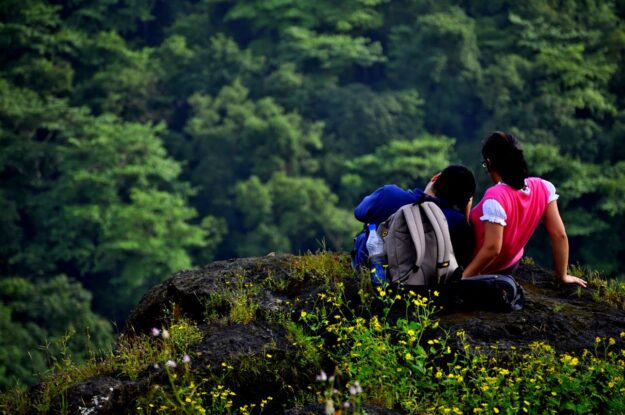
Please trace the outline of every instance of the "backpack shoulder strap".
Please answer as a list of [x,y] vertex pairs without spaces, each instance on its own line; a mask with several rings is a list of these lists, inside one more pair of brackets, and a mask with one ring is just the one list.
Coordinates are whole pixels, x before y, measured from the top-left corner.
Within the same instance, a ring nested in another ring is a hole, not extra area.
[[402,210],[406,223],[416,251],[416,257],[415,266],[417,270],[421,267],[425,250],[426,249],[425,242],[424,230],[421,215],[420,204],[414,204],[403,207]]
[[422,205],[424,211],[432,226],[436,236],[437,246],[437,266],[439,283],[444,283],[447,278],[458,266],[453,250],[447,221],[441,209],[434,202],[424,202]]

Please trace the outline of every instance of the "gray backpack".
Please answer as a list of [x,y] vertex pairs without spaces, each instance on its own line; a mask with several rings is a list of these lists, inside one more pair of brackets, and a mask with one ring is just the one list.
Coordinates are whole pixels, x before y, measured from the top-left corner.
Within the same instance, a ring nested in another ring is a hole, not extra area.
[[454,274],[458,267],[451,242],[447,221],[441,209],[433,202],[425,201],[419,203],[404,205],[378,226],[377,231],[384,242],[384,247],[388,260],[388,265],[386,277],[389,282],[410,285],[434,286],[449,282]]

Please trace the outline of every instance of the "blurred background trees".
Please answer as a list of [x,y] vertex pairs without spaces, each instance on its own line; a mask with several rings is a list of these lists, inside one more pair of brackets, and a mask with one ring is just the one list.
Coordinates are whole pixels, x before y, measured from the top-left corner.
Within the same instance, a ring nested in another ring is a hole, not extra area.
[[[120,323],[148,288],[180,269],[222,258],[319,249],[347,250],[358,227],[351,210],[363,196],[386,182],[418,188],[447,163],[463,163],[474,169],[482,192],[488,183],[480,168],[480,141],[492,129],[512,130],[524,144],[532,173],[553,181],[561,196],[559,203],[571,241],[571,259],[615,275],[623,275],[625,212],[625,5],[622,1],[576,0],[487,1],[367,0],[288,2],[276,0],[71,1],[7,0],[0,3],[0,373],[0,389],[16,382],[31,383],[61,350],[40,345],[62,342],[68,332],[76,333],[64,346],[78,356],[84,355],[89,343],[101,348],[112,341],[111,321]],[[537,234],[527,252],[546,264],[545,235]]]

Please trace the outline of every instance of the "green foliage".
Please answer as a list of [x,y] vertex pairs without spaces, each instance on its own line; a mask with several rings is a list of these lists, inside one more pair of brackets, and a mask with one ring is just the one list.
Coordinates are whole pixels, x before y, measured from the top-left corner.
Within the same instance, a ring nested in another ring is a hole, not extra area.
[[285,34],[287,46],[284,47],[281,58],[287,61],[297,63],[302,65],[311,61],[322,69],[330,71],[340,71],[353,65],[366,66],[383,61],[382,48],[379,43],[363,37],[355,37],[339,34],[326,35],[316,33],[307,29],[292,27],[287,29]]
[[251,20],[252,27],[256,32],[268,29],[284,29],[294,26],[307,28],[324,27],[341,32],[375,28],[380,26],[383,18],[377,9],[380,5],[388,2],[388,0],[349,0],[341,4],[326,0],[308,3],[295,3],[280,1],[262,1],[261,0],[235,4],[228,12],[227,19],[231,20],[240,19]]
[[[391,181],[409,189],[418,186],[451,161],[478,167],[480,139],[493,129],[514,131],[527,146],[531,171],[553,181],[561,197],[559,204],[570,237],[572,262],[583,262],[612,274],[620,274],[625,243],[619,236],[625,226],[623,199],[625,112],[625,15],[621,2],[536,0],[520,2],[484,1],[361,0],[292,2],[280,0],[226,1],[86,1],[6,0],[0,6],[0,262],[1,275],[19,275],[42,283],[62,273],[92,291],[96,310],[120,321],[147,288],[179,269],[230,256],[313,250],[326,243],[334,249],[347,249],[357,224],[348,213],[362,196]],[[527,250],[540,262],[545,262],[545,236],[538,235]]]
[[197,23],[191,28],[182,27],[182,23],[174,24],[171,35],[165,39],[156,52],[156,63],[165,93],[160,97],[150,96],[151,100],[161,107],[169,105],[179,105],[194,94],[217,94],[224,86],[232,84],[237,80],[251,81],[264,65],[262,57],[254,55],[250,50],[241,48],[233,39],[221,33],[208,33],[205,38],[198,37],[198,25],[203,25],[203,21]]
[[[181,169],[176,162],[168,158],[162,145],[156,137],[160,127],[130,123],[120,123],[115,116],[90,117],[83,112],[68,110],[60,115],[74,117],[70,125],[58,126],[52,121],[41,126],[53,140],[45,143],[47,151],[34,154],[29,162],[43,167],[50,179],[42,181],[38,193],[25,195],[19,206],[23,215],[29,218],[32,236],[25,246],[10,258],[11,268],[26,273],[54,270],[61,270],[83,281],[89,287],[100,287],[110,284],[114,289],[95,298],[112,315],[122,318],[147,288],[178,269],[192,265],[186,248],[205,245],[203,231],[189,222],[195,215],[194,210],[186,206],[185,197],[190,194],[189,188],[175,181]],[[41,180],[40,172],[22,166],[24,178],[15,177],[16,184],[28,180]],[[22,143],[17,140],[8,151],[18,151]],[[15,163],[15,159],[9,159],[6,164]]]
[[[382,92],[378,92],[363,84],[352,84],[344,86],[324,89],[314,94],[314,100],[319,102],[315,107],[315,115],[322,118],[325,123],[324,147],[328,153],[328,157],[335,155],[339,159],[347,155],[360,155],[372,152],[379,146],[388,143],[389,139],[398,140],[405,140],[413,138],[423,130],[423,101],[416,90],[410,89]],[[331,177],[333,172],[328,171]]]
[[192,138],[186,142],[181,153],[192,167],[190,171],[191,183],[202,188],[204,192],[214,196],[208,200],[203,194],[203,208],[208,209],[220,209],[231,206],[231,200],[225,189],[231,190],[237,180],[244,179],[253,174],[266,180],[275,172],[280,171],[294,175],[305,174],[317,170],[317,164],[311,156],[311,151],[320,148],[321,124],[306,122],[298,113],[287,113],[269,97],[256,102],[248,98],[248,90],[238,81],[232,85],[223,87],[216,97],[197,94],[191,97],[189,101],[193,109],[193,115],[188,121],[184,131]]
[[[437,327],[438,323],[432,321],[430,317],[433,311],[428,299],[411,291],[403,297],[389,289],[378,288],[378,292],[384,306],[381,316],[375,315],[368,319],[343,308],[345,300],[341,298],[343,285],[337,284],[335,293],[325,292],[320,294],[314,313],[301,313],[301,321],[314,332],[320,334],[316,337],[320,349],[328,349],[328,353],[340,372],[347,374],[352,381],[361,383],[370,402],[383,407],[393,407],[410,401],[416,397],[415,388],[423,381],[419,378],[427,374],[426,363],[433,361],[444,352],[450,355],[449,349],[445,350],[445,340],[430,341],[430,346],[423,345],[422,338],[426,330]],[[406,316],[393,322],[389,317],[392,307],[406,309]],[[326,346],[328,336],[337,340]]]
[[[309,338],[334,363],[338,391],[345,385],[351,388],[350,395],[362,393],[362,401],[390,408],[398,408],[409,413],[536,413],[553,412],[588,413],[620,411],[625,405],[621,391],[625,384],[623,350],[617,350],[615,338],[596,338],[594,346],[579,355],[559,354],[550,345],[539,342],[532,343],[527,350],[512,349],[504,351],[493,345],[487,351],[478,346],[473,348],[464,341],[464,332],[451,333],[460,341],[453,341],[449,335],[432,335],[438,324],[433,318],[431,300],[411,292],[397,293],[385,288],[378,288],[377,299],[383,312],[368,319],[362,317],[344,302],[340,282],[330,290],[319,294],[313,312],[300,313],[300,323],[308,328]],[[336,403],[337,397],[318,390],[318,397],[334,407],[349,398],[348,394]],[[393,308],[406,311],[407,318],[387,318]]]
[[[623,182],[623,163],[599,166],[581,161],[561,154],[557,146],[544,144],[525,145],[525,152],[535,174],[558,184],[557,190],[560,195],[558,202],[568,235],[572,238],[572,257],[583,263],[593,262],[601,265],[601,269],[611,272],[620,272],[619,264],[610,259],[618,257],[621,248],[618,237],[614,230],[614,226],[623,223],[625,210],[617,194]],[[532,252],[532,256],[545,259],[537,250]],[[585,243],[579,245],[575,244],[575,238],[583,239]],[[541,245],[545,252],[547,248],[545,244]]]
[[154,114],[153,103],[158,92],[157,82],[159,78],[158,67],[154,66],[153,51],[149,48],[134,50],[129,48],[123,37],[114,32],[105,32],[97,35],[94,40],[87,44],[79,56],[85,64],[90,66],[93,72],[89,79],[82,82],[74,89],[73,100],[83,105],[87,105],[97,113],[111,113],[119,115],[128,120],[138,121],[157,120],[159,113]]
[[474,102],[477,103],[474,90],[481,80],[481,67],[479,61],[479,48],[475,32],[475,22],[460,7],[451,7],[447,10],[418,16],[408,24],[392,27],[389,37],[389,76],[396,85],[415,85],[426,101],[426,126],[430,132],[462,136],[464,127],[472,127],[475,115]]
[[43,282],[33,282],[23,278],[5,278],[0,280],[0,390],[18,384],[33,384],[41,374],[47,370],[49,362],[60,362],[64,355],[69,354],[78,364],[90,357],[90,351],[108,349],[112,344],[113,337],[110,323],[91,311],[91,301],[92,295],[77,283],[70,281],[66,276],[58,276]]
[[218,291],[210,294],[204,302],[205,312],[205,321],[208,323],[218,323],[222,325],[243,324],[248,324],[256,319],[256,315],[258,308],[257,298],[260,291],[260,287],[253,284],[244,282],[242,277],[235,282],[227,281],[224,289]]
[[419,183],[424,185],[435,174],[447,166],[450,162],[454,141],[446,137],[438,137],[426,135],[410,141],[394,140],[387,144],[377,148],[373,154],[364,155],[345,162],[345,169],[348,173],[341,177],[341,184],[344,195],[354,204],[358,203],[359,199],[374,189],[387,183],[394,183],[405,188],[411,188]]
[[349,238],[360,226],[350,220],[350,213],[336,206],[338,199],[321,180],[305,177],[290,177],[282,173],[278,173],[265,183],[261,182],[258,177],[253,176],[246,182],[238,184],[236,188],[235,204],[244,225],[243,232],[235,235],[237,252],[240,256],[261,255],[272,251],[283,252],[291,252],[295,250],[316,250],[324,237],[332,249],[346,249]]
[[190,346],[202,340],[202,333],[193,322],[183,319],[173,319],[162,328],[153,328],[151,333],[140,333],[136,336],[121,337],[114,354],[110,356],[103,362],[103,366],[112,365],[113,369],[127,376],[131,379],[136,379],[150,364],[165,365],[169,360],[178,364],[184,363],[184,356],[190,352]]

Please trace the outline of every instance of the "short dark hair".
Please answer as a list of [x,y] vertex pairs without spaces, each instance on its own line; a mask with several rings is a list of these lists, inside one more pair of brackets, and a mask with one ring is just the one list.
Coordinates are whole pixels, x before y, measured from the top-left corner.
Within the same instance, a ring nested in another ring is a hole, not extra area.
[[507,132],[495,131],[485,141],[482,148],[482,154],[487,164],[488,169],[496,171],[501,177],[503,182],[516,189],[522,189],[525,185],[524,181],[528,174],[528,167],[518,141],[515,136]]
[[467,167],[460,165],[450,165],[443,170],[438,178],[433,184],[433,190],[437,198],[444,200],[451,204],[456,209],[462,211],[470,199],[474,195],[476,188],[476,182],[473,173]]

